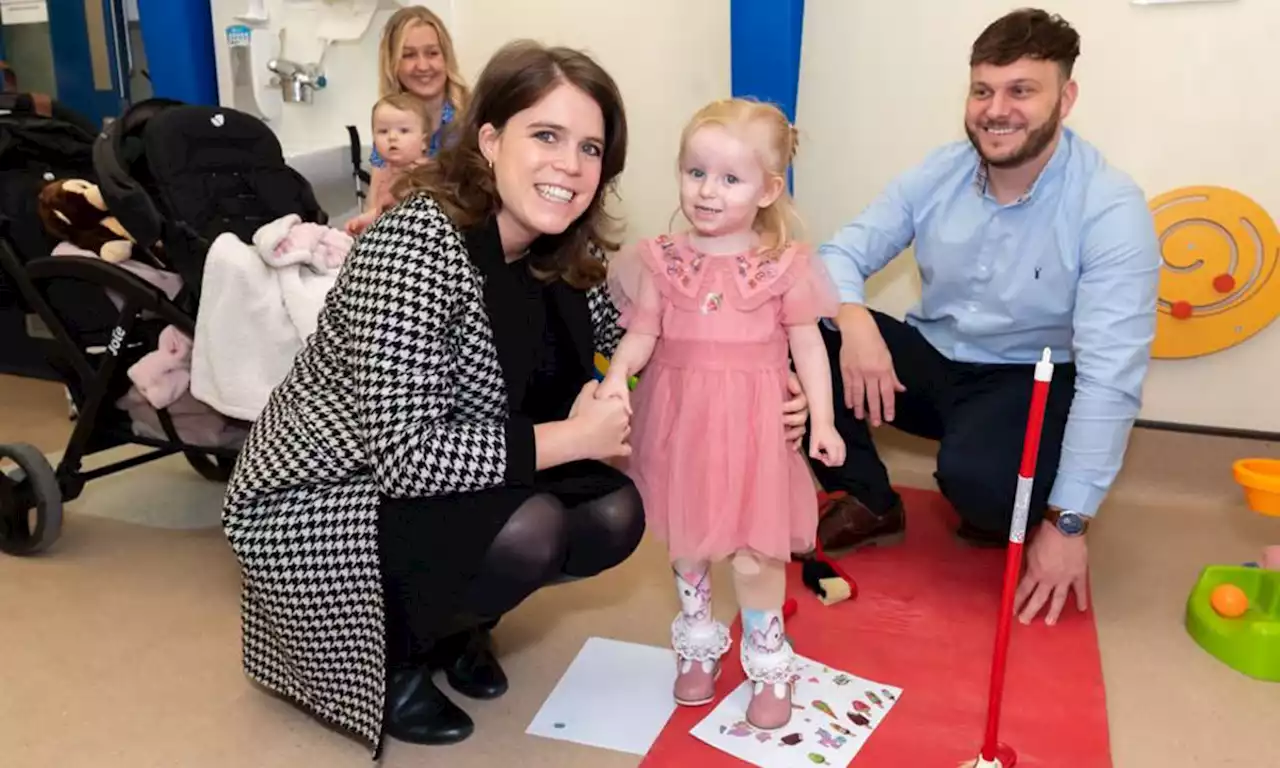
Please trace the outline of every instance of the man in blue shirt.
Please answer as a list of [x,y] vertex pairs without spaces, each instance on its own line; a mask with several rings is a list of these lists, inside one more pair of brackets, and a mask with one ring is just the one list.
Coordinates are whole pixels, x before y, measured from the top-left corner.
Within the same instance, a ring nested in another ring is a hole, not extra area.
[[[1047,606],[1046,621],[1055,623],[1072,589],[1080,610],[1086,610],[1087,531],[1120,467],[1136,414],[1155,330],[1160,248],[1143,190],[1063,124],[1078,95],[1071,69],[1079,52],[1079,36],[1064,20],[1041,11],[1023,9],[995,21],[976,39],[971,52],[971,83],[964,119],[968,140],[942,147],[896,180],[856,219],[820,248],[844,302],[836,322],[824,328],[836,389],[837,425],[849,449],[844,467],[812,466],[825,489],[850,494],[826,510],[819,527],[819,540],[832,552],[900,539],[906,527],[902,505],[873,446],[868,427],[888,422],[907,432],[940,441],[935,478],[963,520],[958,535],[974,543],[1001,545],[1008,537],[1036,363],[1047,346],[1055,363],[1028,522],[1027,568],[1015,601],[1025,623]],[[903,322],[865,307],[865,281],[913,243],[923,294]]]

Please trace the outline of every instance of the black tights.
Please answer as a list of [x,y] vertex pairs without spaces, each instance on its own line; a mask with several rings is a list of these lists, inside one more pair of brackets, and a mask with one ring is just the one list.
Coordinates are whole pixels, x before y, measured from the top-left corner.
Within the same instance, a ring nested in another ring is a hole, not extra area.
[[526,500],[511,516],[487,551],[479,574],[469,587],[463,602],[463,612],[494,619],[513,609],[536,590],[563,575],[581,578],[595,575],[619,564],[635,550],[643,534],[644,524],[639,495],[634,486],[628,486],[568,510],[555,495],[539,493]]
[[[393,668],[417,665],[445,652],[468,630],[493,623],[539,589],[563,577],[581,578],[595,575],[623,562],[637,547],[645,530],[642,501],[636,488],[620,474],[603,465],[583,474],[571,467],[546,475],[546,486],[520,502],[502,502],[509,488],[475,494],[422,500],[384,500],[378,531],[385,593],[388,664]],[[518,503],[514,511],[503,515],[498,530],[481,553],[460,546],[448,531],[486,525],[486,512],[502,508],[503,503]]]

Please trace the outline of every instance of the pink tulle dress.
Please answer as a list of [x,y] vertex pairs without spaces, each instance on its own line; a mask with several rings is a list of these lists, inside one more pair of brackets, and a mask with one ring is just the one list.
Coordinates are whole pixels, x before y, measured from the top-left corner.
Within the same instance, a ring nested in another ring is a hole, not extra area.
[[821,262],[806,246],[794,245],[772,260],[750,252],[733,255],[710,255],[695,251],[684,234],[647,240],[611,260],[608,281],[625,329],[658,335],[657,344],[633,394],[632,454],[627,469],[642,496],[650,530],[668,545],[670,559],[719,560],[745,548],[781,561],[812,548],[817,526],[817,492],[803,453],[787,446],[782,419],[790,369],[788,326],[810,324],[835,315],[839,307],[838,292]]

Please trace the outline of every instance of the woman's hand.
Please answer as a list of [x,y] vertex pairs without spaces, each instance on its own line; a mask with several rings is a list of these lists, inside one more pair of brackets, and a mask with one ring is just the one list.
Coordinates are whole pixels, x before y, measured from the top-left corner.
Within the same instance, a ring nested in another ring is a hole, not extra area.
[[598,398],[599,381],[591,380],[584,386],[571,409],[569,423],[573,425],[583,458],[601,460],[631,455],[631,448],[627,441],[631,431],[629,410],[625,402],[617,398]]
[[801,448],[809,413],[807,400],[797,375],[791,371],[788,378],[788,391],[796,397],[785,402],[783,406],[783,419],[786,439],[796,451]]
[[567,418],[570,420],[574,419],[579,412],[583,403],[588,400],[595,399],[600,382],[593,379],[583,386],[572,405]]
[[617,399],[622,401],[626,407],[628,414],[632,413],[630,405],[630,391],[626,378],[611,372],[601,382],[595,394],[596,399]]

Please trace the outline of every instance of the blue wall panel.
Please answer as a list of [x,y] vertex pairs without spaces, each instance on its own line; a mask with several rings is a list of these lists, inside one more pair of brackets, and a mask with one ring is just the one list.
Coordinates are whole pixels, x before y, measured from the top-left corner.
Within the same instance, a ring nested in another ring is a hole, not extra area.
[[219,102],[210,0],[138,0],[140,24],[148,61],[148,67],[154,96],[176,99],[192,104],[215,105]]
[[[777,104],[794,124],[796,117],[804,9],[804,0],[731,0],[731,87],[733,96],[754,98]],[[792,187],[792,175],[789,170],[788,183]]]
[[118,89],[118,73],[116,63],[116,48],[110,19],[106,17],[105,5],[100,11],[104,14],[102,23],[106,39],[109,80],[104,89],[99,89],[94,80],[94,71],[88,38],[85,3],[81,0],[49,0],[47,4],[49,19],[49,32],[58,100],[81,113],[96,126],[101,125],[103,118],[119,116],[124,104],[124,98]]

